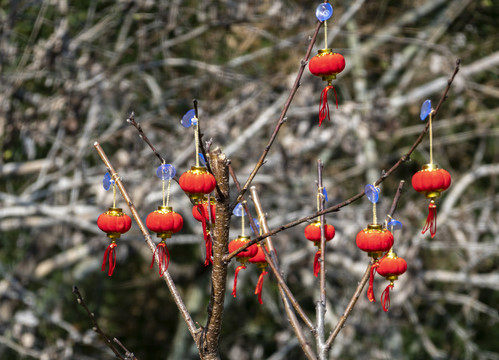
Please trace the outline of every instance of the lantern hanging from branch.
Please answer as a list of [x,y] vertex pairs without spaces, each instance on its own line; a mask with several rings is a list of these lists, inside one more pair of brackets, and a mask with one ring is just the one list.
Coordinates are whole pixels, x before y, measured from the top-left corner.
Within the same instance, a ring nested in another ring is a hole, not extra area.
[[345,67],[345,59],[341,54],[333,52],[327,45],[327,20],[332,16],[333,10],[332,6],[328,3],[322,3],[317,7],[316,14],[318,20],[324,22],[325,48],[318,51],[318,54],[309,60],[309,69],[312,74],[320,77],[325,81],[327,81],[327,85],[323,90],[321,94],[319,108],[319,126],[321,126],[322,122],[326,117],[330,120],[329,111],[329,106],[327,98],[327,92],[332,89],[335,95],[336,104],[336,108],[338,108],[338,101],[336,91],[332,85],[332,80],[336,79],[336,75],[343,71]]
[[442,192],[449,188],[451,184],[451,177],[448,171],[443,169],[439,169],[437,165],[433,163],[433,154],[432,147],[433,143],[432,136],[432,116],[433,112],[430,100],[426,100],[423,104],[420,116],[421,120],[425,120],[429,115],[430,159],[430,163],[423,166],[421,170],[415,173],[412,178],[412,185],[415,190],[424,194],[430,201],[428,214],[425,225],[422,230],[422,234],[429,230],[432,238],[435,236],[437,229],[437,208],[435,200],[439,197]]
[[[257,267],[261,269],[261,271],[255,290],[255,295],[258,295],[258,300],[260,304],[263,304],[262,297],[261,299],[263,286],[264,276],[268,274],[266,268],[268,265],[262,248],[263,244],[262,246],[259,242],[257,245],[257,251],[256,255],[249,259],[248,261],[253,264],[257,265]],[[266,248],[267,252],[269,250]]]
[[374,186],[375,185],[368,184],[365,188],[366,197],[373,203],[373,223],[368,225],[367,227],[359,232],[356,237],[356,245],[362,250],[367,252],[369,256],[373,258],[373,263],[371,267],[369,285],[367,293],[368,298],[371,302],[375,301],[373,285],[375,272],[380,263],[377,260],[383,253],[388,251],[393,245],[394,239],[392,233],[380,224],[377,224],[376,208],[376,204],[379,198],[379,188]]
[[[150,267],[152,269],[157,255],[158,259],[159,275],[163,276],[164,272],[168,269],[170,257],[166,243],[166,239],[170,238],[171,235],[181,230],[183,226],[183,220],[182,216],[174,211],[169,205],[169,200],[171,180],[175,175],[176,171],[172,165],[168,164],[164,164],[159,166],[156,172],[157,176],[162,180],[163,188],[163,206],[158,206],[158,210],[150,213],[146,219],[146,225],[148,229],[156,233],[161,240],[154,251]],[[168,187],[165,192],[165,181],[168,180]]]
[[108,173],[106,173],[103,180],[103,186],[106,191],[110,189],[111,185],[113,186],[113,206],[104,213],[99,216],[97,220],[97,225],[102,231],[106,232],[107,236],[111,239],[111,243],[107,247],[103,257],[101,271],[105,271],[106,263],[108,263],[108,276],[112,276],[116,265],[116,249],[117,245],[116,240],[124,233],[130,230],[131,226],[131,218],[123,212],[121,208],[116,208],[116,193],[115,182]]
[[205,240],[206,256],[204,265],[207,266],[212,262],[212,247],[211,228],[211,224],[215,224],[216,214],[216,206],[213,198],[209,198],[203,197],[198,200],[197,204],[193,205],[192,214],[194,218],[202,223],[204,242]]
[[[237,280],[239,271],[245,269],[246,269],[246,264],[250,258],[254,257],[258,253],[258,248],[256,244],[253,244],[237,254],[236,256],[241,265],[237,266],[234,277],[233,289],[232,293],[233,297],[236,297]],[[228,249],[229,253],[231,253],[239,249],[245,245],[250,241],[250,237],[245,235],[239,235],[237,239],[232,240],[228,245]]]

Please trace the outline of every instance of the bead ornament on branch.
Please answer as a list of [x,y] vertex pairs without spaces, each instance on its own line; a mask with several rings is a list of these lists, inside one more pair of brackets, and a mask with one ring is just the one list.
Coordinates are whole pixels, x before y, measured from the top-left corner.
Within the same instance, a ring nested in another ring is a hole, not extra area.
[[[382,306],[384,311],[387,312],[390,306],[390,291],[394,286],[394,281],[398,279],[398,275],[399,276],[406,272],[407,268],[407,262],[402,258],[397,256],[392,247],[384,257],[379,261],[379,265],[376,272],[390,282],[387,286],[383,292],[381,296],[381,300]],[[395,230],[402,230],[402,223],[396,220],[392,219],[386,226],[390,229],[393,234]]]
[[319,127],[326,118],[330,121],[329,106],[327,96],[328,91],[332,89],[335,95],[336,107],[338,110],[338,100],[335,88],[333,87],[332,82],[336,77],[336,75],[343,71],[345,67],[345,59],[340,53],[334,53],[332,49],[328,48],[327,39],[327,20],[330,19],[333,13],[333,7],[328,3],[321,3],[316,10],[316,16],[319,21],[323,22],[324,26],[324,49],[318,50],[318,54],[309,60],[309,69],[312,74],[321,77],[323,81],[327,81],[327,85],[321,92],[319,107]]
[[[250,241],[250,237],[245,234],[244,208],[243,210],[244,204],[240,203],[233,209],[233,214],[238,217],[241,217],[241,234],[235,239],[229,242],[228,247],[228,251],[231,252],[236,251]],[[232,293],[233,297],[236,297],[238,275],[240,271],[247,268],[246,265],[250,258],[254,257],[258,253],[258,248],[256,244],[253,244],[237,254],[236,256],[241,265],[237,266],[234,277],[233,289]]]
[[449,188],[451,184],[451,177],[448,171],[438,168],[438,165],[433,162],[433,152],[432,148],[433,144],[432,121],[432,115],[434,114],[434,110],[432,109],[430,100],[426,100],[421,107],[420,118],[423,122],[428,116],[429,120],[430,163],[423,165],[422,169],[414,174],[412,178],[412,186],[416,191],[424,194],[430,200],[428,214],[425,225],[422,230],[422,234],[426,233],[429,229],[432,239],[435,235],[437,230],[437,208],[435,200],[439,197],[442,192]]
[[[181,230],[183,226],[183,219],[181,215],[173,210],[169,203],[171,181],[174,177],[176,173],[176,169],[171,164],[162,164],[157,169],[156,174],[162,181],[162,186],[163,204],[155,211],[150,213],[146,219],[146,225],[148,229],[156,233],[161,240],[154,251],[150,267],[152,270],[156,256],[159,258],[159,276],[162,277],[164,272],[168,269],[170,259],[170,255],[167,247],[166,240],[171,237],[171,235]],[[167,189],[165,190],[165,182],[168,181]]]
[[[314,258],[313,266],[314,276],[317,277],[320,272],[320,265],[319,260],[321,256],[321,224],[320,217],[312,223],[306,226],[304,232],[306,239],[313,242],[318,248]],[[328,224],[324,223],[324,231],[326,242],[334,238],[335,234],[335,229],[333,225]],[[324,186],[323,188],[318,187],[317,200],[317,211],[320,211],[320,200],[321,196],[324,196],[327,202],[327,192]]]
[[107,192],[112,186],[113,190],[113,206],[109,208],[106,212],[100,215],[97,220],[97,224],[100,229],[105,232],[111,240],[111,242],[106,249],[103,258],[101,269],[101,271],[105,271],[106,267],[106,263],[108,263],[108,276],[112,276],[113,273],[116,266],[116,249],[117,245],[116,240],[124,233],[128,232],[131,227],[131,218],[123,212],[121,208],[116,208],[116,185],[114,180],[109,173],[105,173],[103,180],[103,187]]
[[388,229],[383,228],[382,224],[377,224],[376,205],[379,199],[380,188],[368,183],[365,187],[365,193],[367,198],[373,205],[373,222],[364,229],[359,232],[356,237],[356,245],[362,250],[367,252],[369,256],[373,258],[373,265],[371,266],[369,284],[367,294],[368,300],[375,303],[374,290],[373,288],[375,272],[379,264],[378,258],[380,258],[384,252],[389,251],[393,245],[394,239],[392,234]]

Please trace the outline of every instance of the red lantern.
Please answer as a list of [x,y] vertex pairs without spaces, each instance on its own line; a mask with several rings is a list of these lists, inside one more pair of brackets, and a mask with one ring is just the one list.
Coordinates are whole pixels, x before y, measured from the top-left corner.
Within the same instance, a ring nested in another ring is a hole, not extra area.
[[262,271],[259,277],[256,288],[255,289],[255,295],[258,295],[258,300],[260,304],[264,304],[261,298],[264,278],[264,276],[268,274],[267,270],[266,272],[267,263],[264,252],[263,253],[262,244],[261,246],[259,242],[257,245],[257,251],[256,255],[255,255],[249,259],[249,262],[256,264],[257,266],[258,267],[262,269]]
[[201,166],[193,166],[190,170],[182,174],[179,180],[179,184],[183,191],[187,193],[190,198],[196,201],[203,198],[205,194],[209,194],[214,190],[216,186],[216,182],[215,178],[212,174],[208,172],[206,168]]
[[435,164],[425,164],[422,169],[413,175],[412,180],[412,185],[415,190],[424,194],[430,200],[429,209],[429,213],[427,217],[426,223],[422,231],[422,235],[428,230],[430,230],[431,238],[435,236],[437,228],[437,208],[434,200],[439,197],[441,192],[445,191],[451,185],[451,176],[446,170],[437,168],[439,167]]
[[116,263],[116,252],[115,248],[117,247],[116,241],[120,236],[122,234],[130,230],[131,226],[131,218],[123,212],[121,208],[111,207],[104,213],[99,216],[97,222],[98,227],[103,231],[107,233],[107,235],[111,240],[111,244],[106,249],[103,259],[101,270],[105,272],[106,264],[106,259],[109,264],[108,271],[108,275],[112,276]]
[[357,234],[356,241],[357,246],[362,250],[368,252],[368,256],[374,257],[375,263],[371,266],[370,279],[367,294],[369,301],[375,302],[373,286],[374,282],[374,273],[379,263],[379,262],[375,260],[381,256],[383,252],[390,250],[394,242],[394,237],[390,231],[382,228],[382,225],[378,224],[369,224],[367,228],[362,230]]
[[166,244],[166,239],[171,237],[172,234],[181,230],[183,226],[183,219],[181,215],[173,211],[171,207],[165,206],[159,206],[157,210],[148,214],[146,221],[146,225],[151,231],[156,232],[158,237],[162,239],[154,251],[150,268],[152,269],[157,251],[159,259],[159,274],[161,277],[167,269],[169,264],[169,253]]
[[333,53],[331,49],[323,49],[318,51],[318,55],[314,56],[309,62],[309,69],[312,74],[322,77],[322,79],[328,82],[328,84],[323,90],[321,94],[319,110],[319,127],[326,116],[330,121],[329,114],[329,106],[327,100],[327,90],[333,89],[336,101],[336,108],[338,108],[338,102],[336,92],[331,81],[335,79],[337,74],[344,70],[345,66],[345,59],[340,53]]
[[377,267],[377,271],[380,275],[385,277],[390,283],[385,289],[382,294],[381,298],[383,310],[386,312],[389,308],[390,304],[389,290],[394,288],[394,281],[407,270],[407,265],[406,261],[402,258],[397,257],[396,253],[390,251],[388,254],[379,261],[379,266]]
[[192,214],[194,218],[202,223],[204,240],[205,240],[206,253],[205,266],[208,266],[212,261],[212,240],[211,238],[209,222],[215,223],[216,211],[216,206],[213,200],[214,199],[210,199],[210,203],[208,206],[208,200],[204,197],[198,200],[200,201],[192,208]]
[[[255,243],[244,250],[238,253],[236,256],[241,264],[241,265],[236,268],[232,294],[235,298],[236,296],[237,279],[239,271],[246,268],[246,262],[257,254],[258,248]],[[250,237],[241,235],[236,239],[231,241],[228,245],[228,249],[229,253],[237,250],[243,246],[250,241]]]
[[[318,247],[318,250],[315,255],[314,260],[314,276],[317,277],[320,271],[319,259],[321,255],[320,240],[321,242],[321,223],[319,219],[313,223],[309,224],[304,231],[305,237],[309,240],[314,242],[314,245]],[[335,235],[335,230],[334,226],[327,224],[324,225],[325,235],[326,241],[330,241]]]

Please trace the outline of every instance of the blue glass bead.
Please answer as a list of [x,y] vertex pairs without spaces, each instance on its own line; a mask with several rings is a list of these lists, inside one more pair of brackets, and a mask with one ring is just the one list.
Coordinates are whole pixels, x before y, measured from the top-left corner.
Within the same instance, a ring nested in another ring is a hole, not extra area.
[[233,211],[233,214],[236,216],[240,217],[244,215],[244,209],[241,203],[240,203],[238,204],[237,204]]
[[323,21],[327,20],[332,16],[333,12],[333,7],[328,3],[322,3],[317,7],[316,12],[316,16],[319,21]]
[[425,100],[421,108],[420,114],[420,118],[423,122],[425,120],[427,116],[431,113],[432,110],[431,105],[431,100]]
[[162,164],[164,165],[160,165],[157,169],[156,174],[161,180],[170,180],[175,176],[176,172],[176,170],[173,165],[167,164]]
[[200,165],[205,166],[206,166],[206,161],[202,153],[197,154],[199,155],[199,157]]
[[[260,231],[260,224],[258,220],[259,219],[253,219],[254,222],[257,228],[258,232],[259,233],[254,235],[259,235]],[[250,227],[252,232],[254,233],[253,229],[254,228]]]
[[325,187],[323,187],[322,192],[322,193],[324,196],[326,202],[328,202],[328,196],[327,191]]
[[397,220],[392,219],[389,223],[388,221],[387,227],[392,229],[392,231],[395,230],[399,230],[403,227],[401,222]]
[[111,176],[108,172],[104,175],[103,182],[103,186],[106,191],[109,190],[111,185],[114,184],[114,180],[112,180]]
[[370,202],[375,203],[377,203],[379,198],[379,193],[380,189],[371,184],[367,184],[364,191],[366,195]]
[[196,110],[192,109],[188,111],[187,112],[182,118],[181,121],[182,126],[183,126],[186,128],[188,128],[192,126],[197,119],[195,117],[195,111]]

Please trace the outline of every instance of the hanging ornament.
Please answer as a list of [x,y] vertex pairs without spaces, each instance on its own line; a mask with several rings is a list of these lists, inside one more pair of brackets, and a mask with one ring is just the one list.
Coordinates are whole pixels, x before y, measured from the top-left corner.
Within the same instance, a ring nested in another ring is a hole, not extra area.
[[[320,271],[320,266],[319,261],[321,254],[321,224],[320,220],[316,220],[316,221],[308,225],[307,226],[304,231],[305,237],[310,241],[314,242],[314,245],[318,247],[318,249],[315,255],[314,260],[313,266],[314,272],[314,276],[317,277]],[[333,225],[328,224],[324,224],[325,235],[326,241],[330,241],[335,235],[335,229]]]
[[327,20],[332,16],[333,10],[332,6],[328,3],[322,3],[317,7],[316,16],[320,22],[324,22],[324,29],[325,45],[324,49],[318,50],[318,54],[309,61],[309,69],[312,74],[321,77],[323,81],[327,81],[327,85],[323,90],[321,94],[319,108],[319,126],[321,126],[323,120],[327,118],[330,120],[329,111],[329,106],[327,98],[327,92],[332,89],[335,95],[336,104],[336,108],[338,108],[338,101],[336,91],[332,85],[332,80],[336,79],[336,75],[345,69],[345,59],[341,54],[333,52],[327,45]]
[[385,277],[390,282],[383,292],[381,297],[382,307],[385,312],[389,310],[390,304],[390,299],[389,295],[390,289],[393,289],[394,285],[394,281],[407,270],[407,263],[403,258],[397,257],[397,254],[390,249],[386,256],[382,258],[379,262],[377,269],[378,274]]
[[430,163],[423,166],[421,170],[415,173],[412,178],[412,185],[415,190],[424,194],[430,201],[428,214],[425,225],[422,230],[422,234],[426,233],[426,231],[430,230],[431,238],[435,236],[437,228],[437,207],[435,202],[436,198],[440,197],[441,192],[445,191],[451,184],[451,177],[448,171],[443,169],[439,169],[437,165],[433,163],[433,154],[432,147],[433,143],[432,136],[432,117],[433,111],[431,108],[431,100],[426,100],[423,104],[421,109],[420,116],[421,120],[425,120],[429,115],[429,128],[430,150]]
[[258,295],[258,300],[260,304],[263,304],[262,297],[261,299],[264,277],[264,276],[268,274],[266,270],[267,264],[268,266],[262,246],[259,242],[257,245],[257,254],[251,257],[248,261],[257,265],[257,267],[261,269],[261,273],[260,273],[256,288],[255,289],[255,295]]
[[[234,298],[236,296],[237,280],[239,271],[245,269],[246,269],[246,264],[250,258],[254,257],[258,253],[258,248],[255,243],[244,250],[238,253],[236,256],[241,265],[237,266],[235,272],[233,288],[232,294]],[[239,235],[237,239],[232,240],[228,245],[228,249],[229,253],[237,250],[243,246],[250,241],[250,237],[243,235]]]
[[368,256],[372,257],[374,262],[371,267],[369,285],[367,293],[368,298],[371,302],[375,301],[373,285],[374,281],[375,272],[380,263],[377,260],[382,254],[390,249],[393,245],[394,239],[392,233],[380,224],[377,224],[376,208],[376,204],[379,199],[379,195],[380,189],[372,184],[367,184],[364,191],[368,199],[373,205],[373,223],[368,225],[367,227],[359,232],[356,237],[356,245],[362,250],[368,253]]
[[[171,180],[175,176],[176,172],[175,168],[169,164],[163,164],[157,168],[156,175],[162,180],[163,188],[163,206],[158,206],[158,210],[150,213],[146,219],[146,225],[148,229],[156,233],[161,240],[154,251],[150,267],[153,268],[155,258],[157,253],[159,260],[159,274],[161,277],[168,268],[170,257],[166,243],[166,239],[171,237],[171,235],[181,230],[183,226],[183,220],[182,216],[174,211],[169,205],[169,200]],[[165,183],[168,179],[168,186],[165,192]]]
[[212,250],[211,225],[215,223],[216,213],[216,207],[214,199],[210,197],[210,200],[203,196],[202,198],[198,199],[198,203],[194,205],[192,210],[192,214],[194,218],[202,223],[204,242],[205,240],[206,256],[204,264],[207,267],[212,261]]
[[111,239],[111,243],[107,247],[103,257],[101,271],[105,271],[106,265],[108,262],[108,276],[112,276],[116,263],[116,248],[117,246],[116,241],[120,236],[122,234],[130,230],[131,226],[131,218],[123,212],[121,208],[116,208],[116,193],[115,182],[112,178],[109,173],[106,173],[103,180],[103,186],[106,191],[110,189],[111,185],[113,186],[113,206],[109,208],[106,212],[100,215],[97,220],[97,225],[102,231],[106,232],[107,236]]

